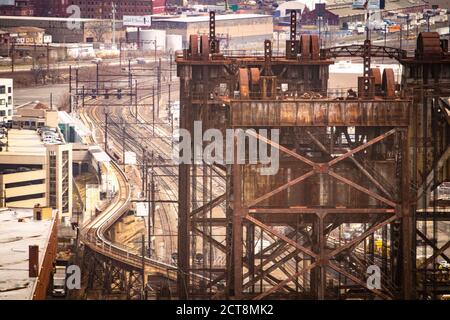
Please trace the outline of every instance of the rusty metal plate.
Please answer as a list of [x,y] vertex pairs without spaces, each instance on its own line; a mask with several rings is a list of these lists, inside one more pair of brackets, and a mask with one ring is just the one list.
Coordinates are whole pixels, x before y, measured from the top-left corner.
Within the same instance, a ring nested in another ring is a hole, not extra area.
[[240,94],[241,98],[248,98],[249,96],[249,82],[248,69],[246,68],[240,68],[239,71],[239,82]]
[[320,48],[319,39],[318,35],[312,35],[310,36],[311,42],[310,48],[311,52],[311,58],[314,60],[318,60],[320,56]]
[[209,44],[209,40],[208,35],[202,35],[201,38],[201,53],[204,59],[209,57],[210,49]]
[[374,77],[374,84],[376,85],[380,85],[382,84],[382,80],[381,71],[379,68],[371,68],[370,71],[369,75],[372,77]]
[[395,78],[393,69],[389,68],[385,68],[383,72],[382,83],[382,89],[384,92],[386,97],[391,98],[395,97]]
[[417,54],[424,59],[431,59],[440,57],[442,55],[442,51],[439,34],[436,32],[421,32],[417,40]]
[[301,54],[301,58],[304,59],[310,59],[311,56],[310,45],[311,42],[310,35],[301,35],[300,40]]
[[250,68],[251,78],[251,83],[252,85],[256,85],[259,84],[260,80],[260,70],[257,68]]
[[197,56],[198,54],[199,46],[198,42],[199,42],[198,36],[196,35],[190,35],[189,47],[189,51],[192,57],[193,56]]

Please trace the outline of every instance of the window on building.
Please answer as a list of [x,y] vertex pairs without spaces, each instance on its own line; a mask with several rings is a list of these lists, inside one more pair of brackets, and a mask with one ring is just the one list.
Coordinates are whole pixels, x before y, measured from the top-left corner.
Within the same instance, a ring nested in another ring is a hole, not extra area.
[[11,188],[15,188],[19,187],[35,185],[44,184],[44,179],[38,179],[34,180],[25,181],[17,182],[4,184],[6,189]]
[[5,105],[6,103],[5,99],[0,99],[0,105]]
[[45,198],[45,193],[39,193],[35,194],[32,194],[20,196],[10,197],[6,198],[6,202],[8,203],[11,202],[24,201],[34,199]]
[[8,93],[12,93],[12,87],[8,87]]
[[56,179],[56,155],[52,154],[50,154],[49,161],[49,204],[52,208],[56,208],[57,203],[57,199],[56,184],[57,184]]
[[4,94],[5,92],[5,88],[7,87],[3,86],[0,86],[0,94]]

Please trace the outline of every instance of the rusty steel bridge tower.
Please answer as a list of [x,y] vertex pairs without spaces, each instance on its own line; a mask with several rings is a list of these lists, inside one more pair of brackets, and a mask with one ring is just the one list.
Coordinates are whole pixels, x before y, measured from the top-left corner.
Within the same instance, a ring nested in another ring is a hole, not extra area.
[[[436,272],[427,267],[450,246],[450,242],[441,249],[434,245],[432,256],[419,264],[416,256],[417,236],[433,242],[422,223],[448,220],[449,216],[438,210],[435,196],[431,202],[429,195],[439,184],[449,179],[449,108],[439,97],[450,96],[450,60],[447,43],[432,33],[423,33],[419,38],[415,57],[408,57],[404,50],[371,45],[369,40],[360,45],[321,49],[317,35],[297,35],[295,11],[291,16],[291,34],[284,56],[273,56],[271,41],[265,40],[262,55],[230,51],[222,53],[215,35],[215,13],[210,12],[210,35],[190,36],[188,48],[176,58],[180,80],[180,126],[194,134],[194,121],[202,121],[202,130],[217,128],[225,134],[225,129],[256,129],[247,134],[278,150],[280,162],[277,174],[264,176],[259,173],[260,164],[208,164],[199,162],[179,165],[178,274],[177,294],[180,298],[283,299],[401,299],[424,298],[434,294],[426,279],[436,279]],[[363,59],[364,71],[358,82],[358,87],[343,94],[336,94],[328,88],[328,70],[335,57],[359,57]],[[402,81],[396,85],[393,69],[371,68],[370,57],[395,58],[403,67]],[[279,143],[258,133],[260,129],[280,129]],[[380,272],[380,287],[368,286],[367,280],[374,268]],[[345,230],[354,223],[363,225],[351,238],[346,237]]]

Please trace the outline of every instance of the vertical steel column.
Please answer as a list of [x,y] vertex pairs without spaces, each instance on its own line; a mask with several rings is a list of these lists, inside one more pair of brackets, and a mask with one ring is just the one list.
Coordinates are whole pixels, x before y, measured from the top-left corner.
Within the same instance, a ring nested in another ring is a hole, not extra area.
[[233,215],[232,219],[233,223],[232,228],[232,253],[234,268],[234,274],[233,278],[234,284],[234,298],[238,299],[242,298],[243,270],[242,270],[243,238],[243,228],[242,223],[243,219],[242,215],[243,211],[242,204],[242,190],[241,185],[242,181],[241,176],[241,165],[237,163],[238,153],[237,142],[237,137],[235,137],[235,161],[233,165]]
[[402,217],[402,237],[403,277],[402,281],[403,285],[403,299],[415,299],[415,275],[414,277],[415,269],[415,236],[416,238],[415,218],[411,209],[410,198],[410,182],[409,159],[408,129],[405,129],[400,132],[401,138],[401,145],[402,159],[401,168],[402,172],[401,199],[402,203],[400,208]]
[[[187,299],[188,297],[190,260],[190,232],[191,228],[190,223],[190,183],[190,173],[191,165],[183,163],[179,165],[178,192],[178,257],[177,261],[178,265],[177,283],[178,297],[181,299]],[[180,127],[190,131],[192,126],[191,121],[191,93],[190,82],[187,78],[180,82]],[[184,68],[193,68],[190,66],[185,66]]]

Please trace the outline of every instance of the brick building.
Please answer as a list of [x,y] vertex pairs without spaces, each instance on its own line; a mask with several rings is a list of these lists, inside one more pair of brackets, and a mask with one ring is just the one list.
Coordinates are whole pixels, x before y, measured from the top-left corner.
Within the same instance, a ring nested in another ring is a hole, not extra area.
[[160,11],[161,1],[149,0],[129,0],[125,1],[99,0],[85,1],[87,0],[69,0],[70,3],[80,6],[81,12],[81,17],[84,18],[107,19],[112,18],[112,3],[115,3],[116,9],[116,19],[122,19],[123,15],[149,15],[153,13],[152,9],[153,5],[157,6]]
[[301,23],[304,25],[316,25],[318,20],[322,18],[323,22],[329,25],[339,25],[339,16],[326,9],[325,3],[316,3],[314,10],[310,11],[306,6],[301,15]]
[[124,1],[116,0],[29,0],[0,0],[0,15],[11,16],[30,16],[55,17],[68,17],[67,8],[72,5],[76,5],[80,7],[81,18],[109,19],[112,18],[112,3],[116,4],[116,19],[122,19],[123,15],[147,15],[165,13],[166,0],[128,0]]
[[35,14],[34,9],[34,0],[0,0],[0,15],[15,16],[32,16]]

